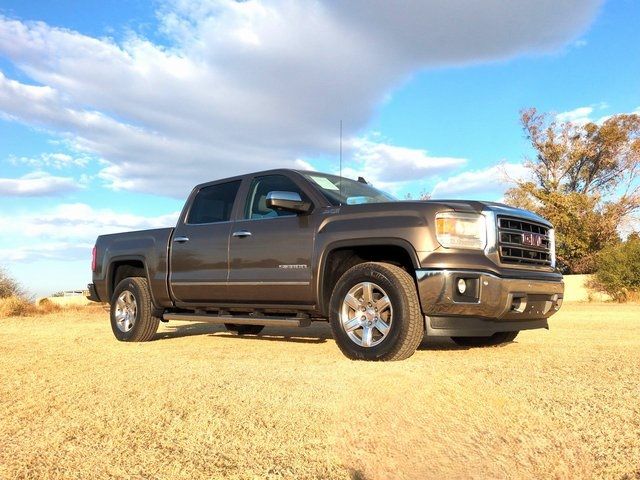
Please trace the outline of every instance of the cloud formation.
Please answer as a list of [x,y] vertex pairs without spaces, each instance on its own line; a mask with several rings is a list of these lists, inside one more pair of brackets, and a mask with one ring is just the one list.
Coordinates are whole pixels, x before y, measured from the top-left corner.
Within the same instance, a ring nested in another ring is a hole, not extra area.
[[472,171],[466,171],[450,177],[445,180],[438,182],[432,190],[432,198],[436,199],[450,198],[450,199],[480,196],[486,198],[492,194],[496,197],[502,196],[507,189],[514,185],[515,181],[524,179],[528,173],[523,164],[517,163],[506,163],[506,162],[483,169]]
[[[580,107],[571,110],[555,114],[555,120],[559,122],[570,122],[579,126],[583,126],[589,123],[594,123],[598,125],[602,124],[607,120],[613,116],[611,115],[601,115],[594,118],[593,114],[598,110],[603,110],[608,108],[607,103],[601,103],[599,104]],[[633,111],[628,113],[640,114],[640,106]]]
[[67,168],[82,168],[86,167],[90,160],[87,156],[74,156],[64,153],[44,153],[34,157],[25,157],[9,156],[9,162],[15,165],[27,165],[38,169],[48,167],[59,170]]
[[0,196],[23,197],[60,196],[77,190],[80,188],[75,179],[70,177],[53,176],[46,172],[41,171],[37,171],[18,178],[0,178]]
[[[133,33],[120,44],[110,39],[94,38],[39,22],[27,22],[0,17],[0,52],[33,82],[20,82],[0,73],[0,110],[7,118],[55,131],[67,138],[77,150],[101,157],[108,162],[100,177],[114,188],[184,195],[195,181],[272,167],[294,165],[296,160],[337,151],[336,127],[342,118],[347,138],[356,138],[386,95],[420,69],[502,60],[524,54],[549,52],[576,38],[592,20],[602,0],[441,1],[410,1],[399,4],[382,0],[353,0],[346,2],[311,0],[198,1],[178,0],[164,5],[159,13],[160,27],[171,47],[161,46]],[[380,175],[391,178],[404,169],[391,161]],[[426,176],[429,170],[417,167],[412,171]],[[361,155],[372,155],[370,148]]]
[[[180,212],[154,217],[149,217],[118,212],[111,209],[96,209],[84,203],[67,203],[41,212],[6,215],[0,214],[0,244],[12,245],[11,249],[0,249],[0,262],[31,261],[47,259],[73,260],[87,258],[90,251],[98,235],[144,229],[170,227],[175,225]],[[19,231],[22,239],[20,246],[15,244],[14,232]]]

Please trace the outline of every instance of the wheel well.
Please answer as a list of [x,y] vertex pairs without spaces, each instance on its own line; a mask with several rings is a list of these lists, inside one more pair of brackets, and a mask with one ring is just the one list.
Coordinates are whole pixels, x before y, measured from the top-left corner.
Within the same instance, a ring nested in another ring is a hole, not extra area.
[[125,278],[130,277],[146,277],[146,271],[143,262],[139,260],[127,260],[123,261],[114,262],[111,268],[111,271],[109,285],[109,296],[110,298],[118,283]]
[[395,245],[368,245],[364,246],[348,247],[334,249],[328,255],[325,263],[322,284],[322,306],[328,306],[333,288],[333,287],[340,277],[349,269],[358,264],[366,262],[383,262],[392,264],[402,268],[413,276],[415,268],[411,256],[403,247]]

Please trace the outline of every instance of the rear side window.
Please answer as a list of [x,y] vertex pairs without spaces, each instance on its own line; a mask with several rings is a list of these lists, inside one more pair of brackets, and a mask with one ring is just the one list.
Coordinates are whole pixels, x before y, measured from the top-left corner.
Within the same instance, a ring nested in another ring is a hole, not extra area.
[[221,222],[230,220],[232,210],[235,199],[241,183],[241,180],[204,187],[197,193],[189,212],[187,219],[187,224],[200,224]]

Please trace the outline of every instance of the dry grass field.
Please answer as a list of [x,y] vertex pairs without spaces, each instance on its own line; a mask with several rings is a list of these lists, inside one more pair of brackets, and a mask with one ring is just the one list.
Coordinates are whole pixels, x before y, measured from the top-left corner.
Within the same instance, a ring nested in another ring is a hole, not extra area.
[[350,362],[339,353],[325,324],[298,330],[265,329],[263,336],[239,338],[213,325],[172,323],[162,326],[156,341],[144,344],[120,344],[113,338],[106,313],[98,310],[61,312],[43,316],[0,319],[0,478],[141,478],[320,479],[539,478],[640,478],[640,305],[567,304],[551,322],[551,331],[523,332],[512,345],[482,349],[462,349],[445,340],[426,340],[411,360],[395,363]]

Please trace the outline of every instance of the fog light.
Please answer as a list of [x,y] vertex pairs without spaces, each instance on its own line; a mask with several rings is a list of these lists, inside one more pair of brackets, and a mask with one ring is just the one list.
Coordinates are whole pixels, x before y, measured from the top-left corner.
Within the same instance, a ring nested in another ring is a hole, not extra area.
[[466,291],[467,287],[466,282],[464,279],[460,278],[457,283],[457,287],[458,291],[460,294],[464,294]]

